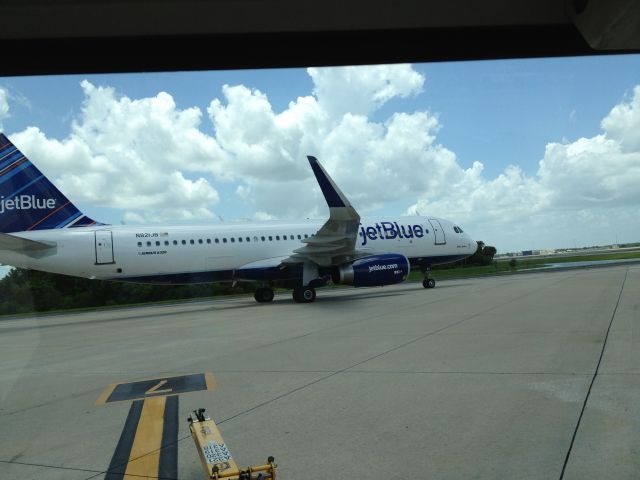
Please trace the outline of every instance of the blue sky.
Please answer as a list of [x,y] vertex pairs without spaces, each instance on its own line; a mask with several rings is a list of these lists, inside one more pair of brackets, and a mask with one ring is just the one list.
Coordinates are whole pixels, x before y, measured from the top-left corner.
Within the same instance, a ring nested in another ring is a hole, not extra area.
[[[634,218],[639,204],[633,180],[640,173],[640,64],[639,55],[440,63],[328,69],[289,69],[0,78],[0,127],[86,214],[110,223],[128,222],[203,223],[235,220],[326,216],[325,206],[305,163],[304,154],[316,154],[363,215],[396,215],[417,212],[450,218],[502,252],[534,248],[555,248],[640,240],[640,224]],[[155,141],[169,137],[173,140],[161,152],[154,148]]]

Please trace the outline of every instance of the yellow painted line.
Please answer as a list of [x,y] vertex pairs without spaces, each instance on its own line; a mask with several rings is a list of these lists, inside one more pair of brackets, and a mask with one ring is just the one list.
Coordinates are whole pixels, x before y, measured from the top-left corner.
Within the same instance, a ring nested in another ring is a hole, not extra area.
[[95,403],[96,406],[100,405],[104,405],[118,384],[109,384],[107,388],[103,391]]
[[145,399],[137,428],[128,463],[125,473],[125,477],[129,475],[141,477],[158,477],[159,470],[160,452],[163,431],[164,415],[166,400],[166,396],[159,396]]

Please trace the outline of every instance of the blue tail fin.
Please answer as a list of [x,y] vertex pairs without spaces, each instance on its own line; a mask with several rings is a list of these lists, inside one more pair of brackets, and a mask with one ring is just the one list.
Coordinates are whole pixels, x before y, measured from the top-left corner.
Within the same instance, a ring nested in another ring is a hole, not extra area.
[[91,226],[99,224],[83,214],[14,146],[4,134],[0,133],[0,233],[6,233],[48,229]]

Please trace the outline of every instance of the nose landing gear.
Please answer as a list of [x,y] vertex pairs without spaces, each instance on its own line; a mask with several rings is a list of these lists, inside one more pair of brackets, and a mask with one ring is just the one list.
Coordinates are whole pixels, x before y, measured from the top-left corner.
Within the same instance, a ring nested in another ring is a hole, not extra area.
[[425,278],[422,283],[424,288],[435,288],[435,283],[436,285],[435,279],[431,278]]
[[430,267],[426,267],[422,270],[425,276],[425,277],[422,283],[424,288],[429,289],[435,288],[436,282],[430,275],[431,269]]

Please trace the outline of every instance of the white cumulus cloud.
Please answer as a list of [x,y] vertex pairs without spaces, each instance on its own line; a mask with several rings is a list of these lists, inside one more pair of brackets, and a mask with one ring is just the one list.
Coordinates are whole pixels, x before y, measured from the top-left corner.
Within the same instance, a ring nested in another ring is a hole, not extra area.
[[314,93],[323,110],[327,112],[332,118],[339,118],[346,113],[357,115],[367,115],[395,97],[407,97],[421,92],[425,81],[424,76],[415,71],[411,65],[381,65],[362,67],[355,66],[320,68],[309,68],[308,72],[314,82]]
[[[11,137],[72,200],[122,209],[124,222],[212,219],[219,196],[212,182],[233,182],[234,195],[251,208],[255,219],[323,217],[328,211],[305,157],[316,155],[357,208],[364,216],[389,203],[408,213],[441,216],[461,223],[474,237],[496,245],[501,250],[571,245],[578,238],[602,238],[604,244],[613,241],[613,232],[637,239],[640,225],[637,215],[640,197],[640,84],[601,121],[601,133],[592,137],[541,145],[537,172],[526,174],[517,159],[494,178],[487,178],[481,162],[463,168],[455,152],[437,141],[441,123],[437,114],[425,109],[395,113],[379,120],[380,108],[396,99],[418,95],[425,86],[425,77],[409,65],[308,68],[313,87],[307,95],[292,99],[286,108],[276,112],[266,93],[244,85],[224,85],[220,97],[211,99],[205,113],[197,107],[179,108],[170,94],[163,91],[150,98],[133,99],[83,80],[84,102],[67,138],[52,139],[33,126]],[[8,113],[7,97],[0,92],[0,122]]]
[[437,117],[428,112],[401,113],[393,115],[384,122],[373,122],[369,115],[391,99],[418,94],[423,87],[425,78],[408,65],[379,66],[326,68],[311,68],[307,70],[315,85],[310,95],[292,100],[284,111],[275,113],[265,93],[242,86],[224,86],[222,99],[214,99],[207,110],[220,148],[225,153],[216,165],[216,174],[221,177],[239,180],[241,184],[236,193],[256,210],[272,216],[287,217],[324,215],[326,207],[305,158],[307,154],[317,156],[357,207],[367,211],[386,201],[404,198],[428,187],[437,188],[438,180],[457,167],[454,154],[434,141],[439,125]]
[[3,128],[3,120],[9,117],[9,105],[7,99],[8,95],[6,90],[0,87],[0,132]]
[[576,239],[591,238],[597,243],[613,243],[619,232],[628,238],[637,240],[640,230],[637,212],[640,201],[640,87],[637,85],[631,98],[615,106],[601,122],[603,132],[590,138],[582,138],[570,143],[548,143],[535,175],[527,177],[516,164],[510,166],[495,179],[487,179],[482,176],[482,166],[476,163],[471,170],[457,170],[449,181],[449,195],[437,196],[431,193],[423,195],[408,209],[456,218],[484,237],[494,236],[503,239],[504,249],[515,249],[527,241],[531,247],[573,246]]
[[204,177],[188,178],[185,173],[211,170],[220,153],[214,140],[200,131],[201,112],[198,108],[178,109],[171,95],[161,91],[156,97],[133,100],[125,96],[118,97],[113,88],[96,86],[85,80],[81,84],[85,97],[79,117],[73,123],[70,135],[62,140],[48,138],[38,127],[30,127],[12,136],[14,142],[73,201],[137,211],[136,218],[157,221],[181,219],[213,218],[211,207],[220,200],[216,189]]

